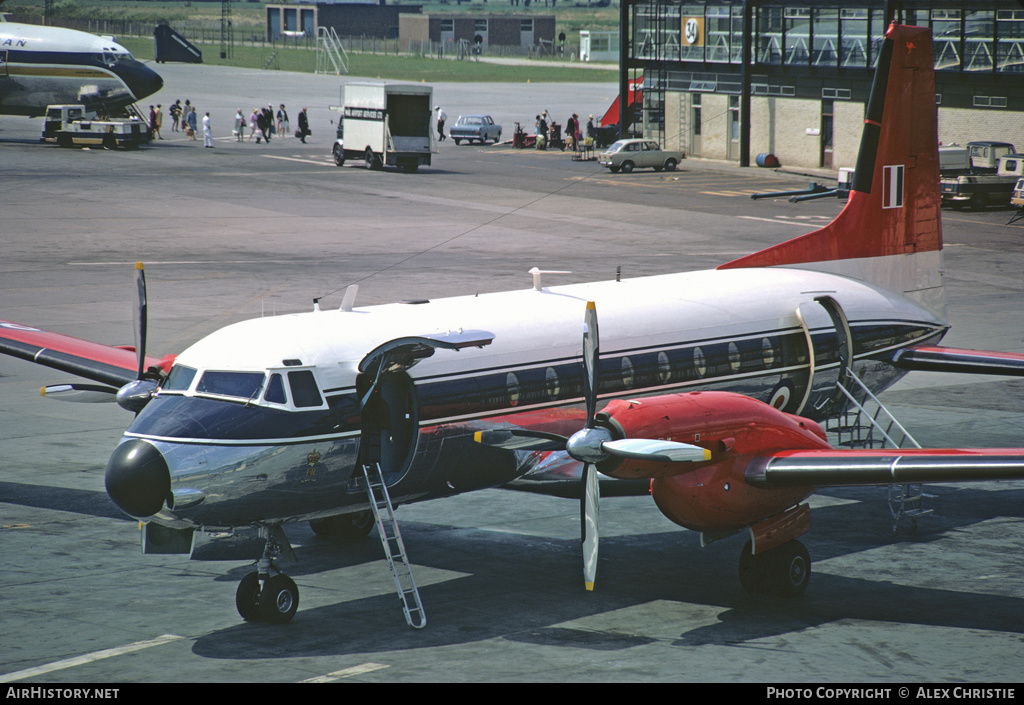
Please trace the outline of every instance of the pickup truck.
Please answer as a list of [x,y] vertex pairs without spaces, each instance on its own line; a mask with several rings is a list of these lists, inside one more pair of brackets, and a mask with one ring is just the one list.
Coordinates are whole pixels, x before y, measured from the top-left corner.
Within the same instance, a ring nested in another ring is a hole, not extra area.
[[944,177],[940,180],[942,203],[950,205],[958,211],[968,204],[973,209],[979,209],[991,204],[1008,205],[1015,184],[1024,174],[1024,154],[1010,153],[999,158],[998,166],[995,174],[979,174]]

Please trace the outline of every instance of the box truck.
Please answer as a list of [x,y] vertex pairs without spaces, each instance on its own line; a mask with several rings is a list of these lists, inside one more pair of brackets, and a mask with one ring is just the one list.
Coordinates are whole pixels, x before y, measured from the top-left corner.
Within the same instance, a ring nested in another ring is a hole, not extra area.
[[432,86],[417,84],[355,83],[345,85],[341,119],[336,142],[333,148],[334,162],[340,167],[349,159],[363,160],[367,168],[380,170],[384,165],[395,166],[407,172],[414,172],[422,165],[430,165],[432,153],[436,151],[432,127]]

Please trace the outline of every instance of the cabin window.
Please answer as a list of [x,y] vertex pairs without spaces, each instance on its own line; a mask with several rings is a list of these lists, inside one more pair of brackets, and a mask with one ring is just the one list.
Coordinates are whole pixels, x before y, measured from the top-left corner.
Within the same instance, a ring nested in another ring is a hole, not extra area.
[[183,392],[189,389],[196,374],[196,369],[181,365],[176,365],[172,367],[167,379],[162,386],[162,391],[172,391]]
[[762,358],[765,368],[769,369],[774,366],[776,355],[775,347],[771,340],[767,338],[763,338],[761,342]]
[[733,372],[739,372],[742,365],[742,358],[738,347],[735,342],[730,342],[728,346],[728,355],[730,367]]
[[695,347],[693,353],[693,366],[694,372],[697,378],[703,378],[707,371],[707,367],[705,355],[703,351],[700,347]]
[[623,385],[625,389],[632,389],[635,381],[633,364],[629,357],[624,356],[621,361],[621,377]]
[[249,399],[256,397],[262,388],[265,375],[261,372],[241,372],[207,371],[202,376],[196,388],[196,393],[211,394]]
[[312,371],[308,370],[300,370],[288,372],[289,384],[294,405],[298,408],[318,407],[323,405],[322,399]]
[[506,380],[506,384],[508,395],[509,404],[512,406],[516,406],[519,402],[521,394],[520,382],[516,374],[511,372],[507,374]]
[[281,374],[276,373],[272,374],[264,398],[265,401],[278,404],[286,404],[287,402],[282,376]]
[[669,382],[672,377],[671,363],[667,354],[663,351],[658,353],[658,375],[660,383],[664,384]]
[[557,372],[552,367],[548,367],[545,372],[545,384],[547,394],[550,400],[555,400],[559,397],[560,389],[560,384]]

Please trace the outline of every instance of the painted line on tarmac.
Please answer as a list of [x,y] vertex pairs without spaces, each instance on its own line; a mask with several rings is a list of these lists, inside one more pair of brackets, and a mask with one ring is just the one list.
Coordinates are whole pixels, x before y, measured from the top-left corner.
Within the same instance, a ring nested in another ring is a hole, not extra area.
[[788,224],[800,227],[805,229],[812,228],[819,224],[808,222],[797,222],[790,220],[749,216],[736,216],[737,218],[761,221],[779,224]]
[[266,158],[297,162],[327,167],[336,168],[333,161],[317,161],[312,159],[291,157],[264,154],[260,157]]
[[11,682],[70,668],[168,643],[185,637],[171,634],[166,634],[154,639],[136,642],[122,646],[102,650],[24,670],[0,675],[0,682]]
[[302,683],[326,683],[387,668],[390,666],[388,665],[371,662],[333,672],[328,674],[300,681]]

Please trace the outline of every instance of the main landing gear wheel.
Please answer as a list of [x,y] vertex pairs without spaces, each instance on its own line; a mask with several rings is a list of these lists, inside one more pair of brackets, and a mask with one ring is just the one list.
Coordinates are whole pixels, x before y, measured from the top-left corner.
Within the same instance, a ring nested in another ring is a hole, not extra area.
[[323,519],[311,520],[309,524],[314,533],[322,537],[335,537],[345,539],[361,539],[368,535],[375,525],[375,519],[371,511],[367,510],[359,513],[328,517]]
[[773,593],[785,597],[798,596],[804,592],[809,582],[811,566],[808,552],[802,543],[796,540],[792,540],[782,545],[756,555],[751,555],[751,542],[747,542],[742,550],[739,561],[739,577],[741,584],[746,591],[755,594]]
[[282,624],[291,620],[296,613],[299,601],[298,588],[292,579],[282,573],[274,576],[265,581],[259,597],[259,611],[263,620],[272,624]]
[[257,572],[253,571],[245,576],[240,582],[236,592],[236,608],[241,617],[246,621],[260,621],[259,599],[261,591],[261,587]]
[[299,602],[299,594],[297,586],[289,576],[279,573],[261,582],[257,571],[253,571],[245,576],[240,582],[236,592],[236,608],[241,617],[248,622],[264,621],[271,624],[283,624],[289,622],[295,615]]

